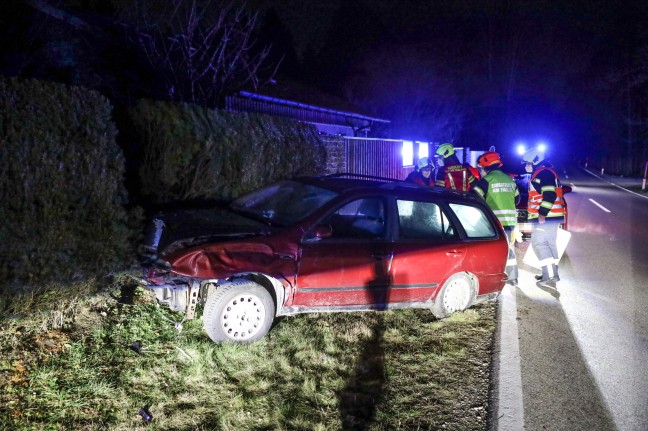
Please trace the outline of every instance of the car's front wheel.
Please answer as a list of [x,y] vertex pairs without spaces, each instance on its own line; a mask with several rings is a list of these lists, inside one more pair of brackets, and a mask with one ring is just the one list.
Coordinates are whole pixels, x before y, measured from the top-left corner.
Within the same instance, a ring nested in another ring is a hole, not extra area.
[[251,342],[260,339],[269,331],[274,318],[275,306],[271,295],[265,288],[249,280],[239,279],[221,285],[208,296],[204,309],[203,318],[204,329],[212,340],[217,343],[226,342]]
[[432,312],[436,318],[444,318],[455,312],[467,309],[472,303],[474,299],[474,290],[470,279],[466,274],[460,273],[452,276],[448,279],[437,296],[432,307]]

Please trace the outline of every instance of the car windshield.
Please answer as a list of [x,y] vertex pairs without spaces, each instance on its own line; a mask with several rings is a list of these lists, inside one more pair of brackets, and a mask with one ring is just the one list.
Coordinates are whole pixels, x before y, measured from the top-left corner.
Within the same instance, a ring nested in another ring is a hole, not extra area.
[[255,191],[240,197],[230,204],[229,209],[255,219],[263,221],[273,225],[289,226],[301,221],[338,195],[336,192],[315,186],[295,181],[282,181]]

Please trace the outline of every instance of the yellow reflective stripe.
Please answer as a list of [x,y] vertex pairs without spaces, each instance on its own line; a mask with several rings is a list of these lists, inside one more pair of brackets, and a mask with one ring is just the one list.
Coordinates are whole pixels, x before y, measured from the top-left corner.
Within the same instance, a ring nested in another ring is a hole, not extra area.
[[473,189],[476,192],[483,198],[484,196],[484,191],[480,188],[482,187],[474,186]]
[[553,207],[554,203],[550,201],[543,201],[540,207],[550,209]]
[[541,187],[541,193],[548,192],[548,191],[555,192],[556,188],[555,186],[545,186]]

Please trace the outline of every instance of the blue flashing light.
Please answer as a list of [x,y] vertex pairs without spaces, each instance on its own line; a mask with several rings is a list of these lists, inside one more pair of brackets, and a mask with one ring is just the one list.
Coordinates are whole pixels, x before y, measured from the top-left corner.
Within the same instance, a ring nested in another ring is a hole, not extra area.
[[516,150],[519,155],[523,155],[526,151],[526,147],[524,143],[518,143],[516,149]]
[[540,141],[539,143],[538,141],[537,147],[539,151],[544,152],[546,151],[547,147],[546,143],[544,141]]

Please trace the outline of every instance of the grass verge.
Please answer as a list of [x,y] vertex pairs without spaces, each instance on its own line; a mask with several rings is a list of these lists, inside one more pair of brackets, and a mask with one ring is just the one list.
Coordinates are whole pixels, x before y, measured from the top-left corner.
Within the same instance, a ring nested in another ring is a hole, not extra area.
[[[130,283],[127,276],[119,276],[111,287],[94,293],[88,285],[58,301],[49,290],[48,309],[6,317],[0,321],[0,429],[27,430],[307,430],[357,429],[368,430],[487,430],[489,370],[492,340],[495,328],[495,304],[487,303],[439,322],[426,310],[301,315],[279,319],[266,338],[259,342],[245,345],[216,345],[203,333],[201,318],[175,325],[182,317],[158,305],[148,291],[137,289],[132,306],[118,302],[119,290]],[[142,419],[150,413],[151,421]]]

